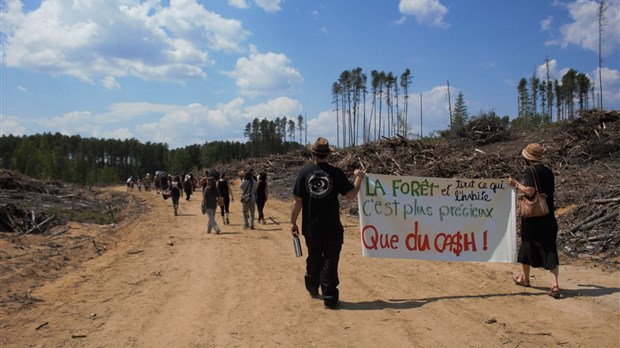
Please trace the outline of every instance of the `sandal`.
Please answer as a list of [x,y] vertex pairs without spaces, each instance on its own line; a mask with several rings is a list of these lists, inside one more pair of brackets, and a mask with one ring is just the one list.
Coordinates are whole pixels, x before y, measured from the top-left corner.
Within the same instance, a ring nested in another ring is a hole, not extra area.
[[553,286],[547,294],[555,299],[561,299],[562,297],[562,295],[558,286]]
[[526,287],[530,287],[530,283],[529,281],[525,281],[524,276],[523,274],[522,274],[518,276],[514,276],[513,274],[512,278],[515,284],[519,286]]

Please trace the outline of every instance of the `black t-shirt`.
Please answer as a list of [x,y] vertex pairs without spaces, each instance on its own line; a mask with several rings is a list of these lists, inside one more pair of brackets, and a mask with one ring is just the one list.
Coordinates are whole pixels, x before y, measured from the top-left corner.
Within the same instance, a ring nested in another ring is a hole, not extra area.
[[542,164],[537,164],[532,167],[526,167],[524,174],[524,185],[534,187],[536,187],[533,173],[532,168],[534,168],[538,177],[539,183],[538,182],[539,187],[538,188],[539,192],[545,193],[547,196],[547,203],[550,210],[550,214],[554,214],[554,176],[552,172],[549,168]]
[[344,230],[340,220],[340,211],[338,195],[344,195],[353,189],[353,185],[347,178],[342,170],[327,163],[319,163],[306,166],[299,172],[293,191],[293,195],[302,198],[302,234],[309,236],[331,234],[342,234]]

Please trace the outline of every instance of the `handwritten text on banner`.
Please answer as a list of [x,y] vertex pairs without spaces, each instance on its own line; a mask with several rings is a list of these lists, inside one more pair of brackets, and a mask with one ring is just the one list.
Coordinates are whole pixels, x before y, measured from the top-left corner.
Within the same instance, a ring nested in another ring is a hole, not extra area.
[[492,262],[515,262],[516,233],[514,193],[507,183],[507,179],[454,179],[396,176],[373,174],[367,174],[358,198],[362,249],[364,256],[384,258],[400,258],[434,260]]

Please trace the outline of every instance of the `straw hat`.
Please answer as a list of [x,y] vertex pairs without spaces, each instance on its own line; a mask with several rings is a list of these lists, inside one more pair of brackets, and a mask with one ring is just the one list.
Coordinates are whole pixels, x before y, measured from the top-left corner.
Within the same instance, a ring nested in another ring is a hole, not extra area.
[[531,143],[526,146],[526,148],[522,150],[522,156],[526,159],[531,161],[540,162],[542,161],[543,153],[544,155],[544,150],[542,146],[540,144],[536,143]]
[[313,145],[308,146],[308,148],[312,153],[322,155],[331,154],[329,153],[335,152],[335,150],[331,145],[330,147],[328,140],[325,138],[321,137],[317,138],[317,139]]

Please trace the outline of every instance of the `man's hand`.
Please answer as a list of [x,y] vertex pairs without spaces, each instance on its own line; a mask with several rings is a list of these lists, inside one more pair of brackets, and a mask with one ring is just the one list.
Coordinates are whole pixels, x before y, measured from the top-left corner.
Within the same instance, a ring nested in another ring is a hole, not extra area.
[[296,223],[292,223],[291,226],[291,233],[293,236],[298,235],[299,235],[298,227]]

